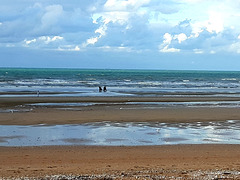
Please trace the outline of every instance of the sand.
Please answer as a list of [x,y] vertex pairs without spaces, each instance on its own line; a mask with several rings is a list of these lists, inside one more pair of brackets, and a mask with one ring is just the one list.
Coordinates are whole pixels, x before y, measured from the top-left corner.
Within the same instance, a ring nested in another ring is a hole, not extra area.
[[[123,104],[129,102],[189,102],[212,101],[238,101],[238,98],[195,98],[181,98],[147,97],[121,97],[65,97],[44,97],[40,98],[34,97],[19,98],[13,97],[15,98],[0,98],[0,108],[5,109],[13,109],[15,110],[22,109],[32,110],[28,112],[21,111],[17,112],[13,111],[8,113],[1,113],[0,120],[0,125],[25,125],[48,124],[52,125],[57,124],[79,124],[89,122],[99,122],[103,121],[122,122],[163,122],[168,123],[175,122],[173,123],[184,122],[194,122],[234,120],[240,120],[240,113],[239,108],[231,107],[226,108],[222,107],[217,108],[201,107],[179,107],[157,108],[146,105],[135,105]],[[72,107],[70,110],[69,107],[50,106],[29,106],[29,104],[38,103],[70,103],[98,103],[97,105],[91,106]]]
[[[0,147],[0,177],[16,178],[19,177],[43,177],[62,174],[73,177],[82,175],[95,177],[135,179],[139,177],[143,179],[148,178],[171,178],[175,179],[179,177],[188,178],[211,179],[216,178],[231,178],[240,179],[240,145],[217,145],[211,144],[205,145],[188,145],[154,146],[121,147],[87,146],[54,146],[32,147]],[[17,112],[0,113],[0,125],[14,125],[61,124],[79,124],[87,122],[112,121],[117,122],[173,122],[202,122],[232,120],[240,120],[240,115],[239,108],[197,107],[180,107],[152,108],[148,106],[134,105],[127,105],[122,103],[127,102],[184,102],[207,101],[239,101],[239,98],[183,98],[159,97],[147,98],[125,97],[121,98],[117,97],[39,97],[30,97],[26,98],[0,98],[0,109],[8,109],[21,110]],[[36,103],[47,103],[45,102],[58,103],[74,102],[95,103],[106,103],[92,106],[79,106],[69,109],[65,107],[53,106],[30,106],[27,104]],[[20,111],[27,108],[33,108],[28,112]]]
[[116,177],[121,178],[125,177],[126,179],[138,177],[179,177],[210,177],[210,175],[220,177],[231,177],[240,178],[240,174],[238,173],[240,170],[240,145],[179,145],[175,146],[151,146],[129,147],[114,147],[82,146],[61,146],[39,147],[14,147],[10,148],[4,147],[0,147],[0,160],[1,158],[0,168],[1,176],[6,177],[46,177],[44,176],[63,174],[68,175],[72,174],[77,175],[96,175]]

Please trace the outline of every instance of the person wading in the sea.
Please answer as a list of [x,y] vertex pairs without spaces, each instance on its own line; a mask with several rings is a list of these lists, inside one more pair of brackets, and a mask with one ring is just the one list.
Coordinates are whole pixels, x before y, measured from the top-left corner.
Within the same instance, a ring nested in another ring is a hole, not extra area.
[[106,86],[104,86],[103,91],[106,92],[107,90]]

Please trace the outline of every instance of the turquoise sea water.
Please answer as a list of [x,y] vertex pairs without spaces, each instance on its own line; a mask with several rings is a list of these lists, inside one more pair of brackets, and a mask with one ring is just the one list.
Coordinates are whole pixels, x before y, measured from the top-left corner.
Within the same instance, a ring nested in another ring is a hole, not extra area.
[[125,95],[158,96],[171,94],[180,95],[189,95],[206,94],[217,95],[221,94],[238,96],[240,93],[240,72],[201,71],[179,71],[145,70],[105,70],[83,69],[30,69],[0,68],[0,93],[14,92],[14,95],[23,95],[23,92],[34,92],[39,91],[43,94],[55,93],[67,95],[86,96],[99,95],[98,90],[98,86],[107,86],[108,92],[103,95],[120,96]]

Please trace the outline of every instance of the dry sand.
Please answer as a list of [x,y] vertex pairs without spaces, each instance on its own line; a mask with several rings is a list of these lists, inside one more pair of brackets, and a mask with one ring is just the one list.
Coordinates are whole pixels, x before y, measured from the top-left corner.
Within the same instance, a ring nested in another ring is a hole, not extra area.
[[[94,175],[98,177],[121,178],[129,179],[138,177],[145,178],[183,177],[196,179],[230,178],[240,179],[240,145],[176,145],[172,146],[114,147],[78,146],[61,146],[39,147],[0,147],[0,177],[7,177],[11,178],[24,176],[33,177],[44,177],[48,175],[64,174],[85,175]],[[75,107],[71,110],[63,109],[59,109],[59,107],[37,107],[29,112],[0,113],[0,125],[60,124],[78,124],[88,122],[107,121],[130,122],[144,122],[148,121],[167,122],[180,122],[232,120],[240,120],[240,114],[239,108],[209,108],[205,107],[197,108],[182,107],[160,108],[148,108],[136,105],[125,105],[120,103],[127,102],[169,102],[218,101],[228,100],[229,101],[237,101],[240,99],[234,98],[147,98],[140,98],[94,97],[86,98],[64,97],[58,98],[54,97],[44,98],[28,97],[30,98],[0,98],[0,109],[6,109],[10,108],[19,109],[29,107],[25,104],[52,102],[52,103],[79,102],[87,102],[110,103],[108,104],[85,107]]]
[[44,177],[48,175],[64,174],[67,175],[71,174],[78,175],[102,175],[102,177],[109,177],[107,176],[122,178],[149,177],[153,178],[160,177],[183,177],[187,178],[194,177],[212,179],[208,177],[229,177],[240,178],[240,145],[178,145],[176,146],[160,146],[126,147],[118,147],[74,146],[61,146],[39,147],[15,147],[10,148],[2,147],[0,149],[0,160],[1,158],[0,168],[1,176],[6,177],[20,177],[24,176],[33,177]]

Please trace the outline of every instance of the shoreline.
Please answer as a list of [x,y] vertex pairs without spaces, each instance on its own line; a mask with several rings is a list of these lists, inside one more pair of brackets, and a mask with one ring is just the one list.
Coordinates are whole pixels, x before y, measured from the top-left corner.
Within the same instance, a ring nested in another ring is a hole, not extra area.
[[0,154],[1,164],[0,162],[1,177],[17,178],[18,177],[30,177],[35,178],[61,174],[66,175],[86,176],[95,175],[123,178],[128,179],[138,177],[161,177],[204,178],[212,176],[215,177],[229,177],[240,178],[240,145],[209,145],[204,144],[200,145],[175,145],[153,146],[140,146],[136,147],[122,146],[115,147],[97,146],[52,146],[30,147],[0,147]]
[[214,96],[200,96],[202,95],[196,96],[176,96],[170,95],[168,96],[55,96],[57,97],[51,96],[28,96],[22,97],[18,96],[14,97],[0,97],[1,102],[1,106],[6,105],[24,104],[28,103],[43,102],[41,103],[48,102],[56,102],[54,103],[61,102],[194,102],[215,101],[240,101],[240,97]]

